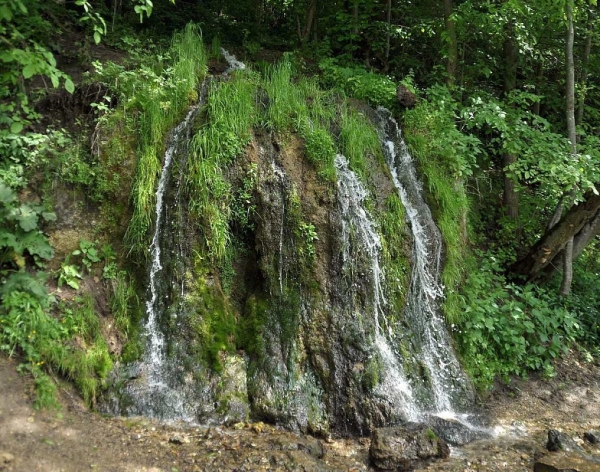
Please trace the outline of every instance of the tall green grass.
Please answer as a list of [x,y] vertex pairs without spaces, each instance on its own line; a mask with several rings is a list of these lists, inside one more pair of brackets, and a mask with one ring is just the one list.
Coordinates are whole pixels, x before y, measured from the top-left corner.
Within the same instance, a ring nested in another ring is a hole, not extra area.
[[463,183],[463,175],[470,175],[471,169],[464,164],[472,161],[472,155],[464,156],[472,147],[467,136],[463,136],[456,128],[451,115],[438,104],[423,100],[412,110],[405,113],[405,134],[407,143],[423,177],[433,214],[441,232],[445,243],[445,261],[442,276],[442,282],[446,289],[446,298],[444,304],[444,311],[448,322],[457,323],[461,321],[462,314],[459,288],[473,265],[473,261],[469,254],[469,230],[467,217],[469,210],[469,201]]
[[342,154],[348,158],[349,162],[350,168],[362,178],[366,178],[367,169],[366,156],[369,155],[376,156],[381,154],[381,142],[373,125],[364,115],[346,106],[343,110],[341,117],[340,136],[340,145]]
[[196,134],[192,143],[193,157],[188,160],[187,185],[191,196],[190,207],[193,213],[198,217],[209,255],[215,263],[223,262],[227,254],[227,248],[231,238],[229,228],[231,213],[232,192],[231,187],[224,174],[225,169],[244,149],[251,139],[251,130],[257,119],[255,94],[256,86],[251,74],[239,72],[230,80],[222,83],[213,83],[209,92],[207,108],[207,122]]
[[152,224],[155,201],[155,189],[161,169],[164,150],[165,138],[169,131],[182,117],[189,104],[198,99],[197,86],[206,73],[207,54],[203,45],[201,33],[198,27],[189,23],[183,32],[174,36],[168,55],[170,59],[170,66],[162,69],[156,74],[147,73],[151,80],[141,80],[131,88],[133,96],[129,98],[138,110],[137,120],[138,140],[136,173],[132,190],[133,215],[126,233],[126,239],[131,251],[142,253],[147,246],[148,231]]
[[24,357],[22,366],[34,376],[37,392],[36,407],[59,407],[55,397],[56,389],[55,381],[46,373],[54,371],[60,373],[74,382],[80,390],[86,403],[93,405],[113,364],[107,345],[101,334],[100,321],[95,312],[94,300],[89,294],[59,306],[56,315],[49,314],[50,306],[45,306],[32,294],[19,291],[11,291],[4,298],[2,302],[5,313],[0,331],[0,348],[11,353],[16,349],[23,353]]
[[282,61],[268,68],[262,85],[269,98],[265,122],[268,128],[283,133],[295,130],[305,141],[307,158],[315,165],[321,178],[332,183],[335,182],[335,167],[334,162],[337,149],[336,143],[329,130],[336,115],[335,99],[333,95],[320,89],[316,80],[304,78],[296,81],[294,77],[293,68],[290,59],[286,56]]

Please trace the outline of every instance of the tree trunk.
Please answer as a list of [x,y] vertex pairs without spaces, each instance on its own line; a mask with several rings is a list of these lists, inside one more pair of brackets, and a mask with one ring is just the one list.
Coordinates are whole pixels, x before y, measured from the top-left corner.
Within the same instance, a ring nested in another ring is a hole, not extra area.
[[[573,4],[574,0],[567,0],[566,5],[567,26],[568,26],[566,41],[565,57],[566,61],[566,116],[568,135],[571,145],[571,150],[574,156],[577,151],[576,144],[577,140],[575,119],[574,66],[573,48],[574,38],[573,9]],[[563,258],[563,278],[560,290],[560,294],[567,297],[571,291],[572,278],[573,248],[573,236],[567,241]]]
[[588,64],[591,51],[593,31],[595,18],[595,10],[589,4],[586,42],[585,43],[581,64],[581,75],[580,80],[581,92],[578,99],[576,123],[581,126],[583,119],[587,81],[588,75]]
[[590,222],[584,226],[580,232],[576,235],[574,239],[573,254],[573,260],[577,259],[581,254],[585,248],[594,238],[600,234],[600,212],[598,212],[594,218]]
[[[506,35],[504,43],[504,58],[505,64],[504,91],[506,98],[516,88],[517,78],[518,56],[518,52],[514,38],[514,27],[512,21],[509,21],[506,26]],[[503,199],[505,214],[515,222],[517,226],[516,231],[517,240],[520,239],[520,232],[518,222],[518,195],[516,191],[514,181],[508,177],[508,172],[507,168],[516,161],[516,156],[508,153],[504,153],[503,158],[504,186]]]
[[455,23],[451,16],[453,11],[453,5],[452,0],[443,0],[444,6],[444,16],[447,39],[447,65],[446,69],[447,73],[447,83],[448,87],[453,87],[456,81],[456,73],[458,61],[458,52],[456,32]]
[[357,0],[352,1],[353,22],[353,35],[358,38],[359,30],[359,5]]
[[571,239],[596,218],[600,208],[600,195],[591,194],[587,199],[572,207],[560,221],[546,232],[538,242],[533,247],[527,255],[515,263],[509,268],[509,272],[515,276],[519,277],[523,277],[526,281],[530,281],[537,277],[544,269],[567,244]]
[[305,43],[309,38],[314,26],[316,13],[317,4],[317,0],[311,0],[307,11],[304,30],[299,30],[299,38],[302,43]]
[[[575,261],[582,253],[587,246],[594,238],[600,234],[600,211],[575,235],[574,239],[572,260]],[[543,269],[543,274],[539,278],[542,284],[548,282],[553,276],[555,272],[559,269],[558,264],[562,264],[562,251]],[[558,259],[560,263],[555,263]]]
[[[536,94],[540,95],[540,84],[542,84],[544,80],[544,73],[543,60],[544,59],[540,58],[536,65]],[[533,114],[540,115],[541,99],[533,103],[533,110]]]
[[392,8],[392,0],[387,0],[387,28],[386,39],[385,62],[385,72],[387,73],[389,70],[389,57],[390,53],[391,33]]

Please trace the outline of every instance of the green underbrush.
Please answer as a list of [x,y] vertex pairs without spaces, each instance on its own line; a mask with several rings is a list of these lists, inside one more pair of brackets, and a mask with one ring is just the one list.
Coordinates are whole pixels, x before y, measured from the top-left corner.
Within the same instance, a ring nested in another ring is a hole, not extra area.
[[104,83],[117,98],[118,108],[109,112],[104,118],[102,123],[104,134],[111,135],[115,131],[122,136],[135,135],[136,169],[132,189],[133,214],[126,235],[126,242],[132,252],[143,254],[147,244],[147,235],[152,223],[156,185],[160,172],[166,137],[170,129],[181,120],[189,105],[198,99],[198,86],[205,76],[207,56],[199,29],[190,23],[183,32],[175,35],[169,49],[158,58],[145,60],[143,64],[133,69],[111,63],[104,65],[96,64],[96,73],[91,80]]
[[507,381],[511,375],[525,376],[529,371],[541,371],[550,378],[555,374],[552,361],[566,353],[584,335],[583,328],[574,315],[552,294],[534,285],[521,286],[507,281],[502,274],[497,257],[489,253],[480,255],[479,270],[470,273],[463,290],[464,296],[459,306],[464,315],[456,327],[460,351],[465,364],[475,383],[482,389],[491,387],[495,378],[499,377]]
[[453,117],[453,103],[447,91],[441,87],[429,91],[428,100],[421,100],[415,108],[406,112],[404,116],[404,129],[407,143],[417,164],[425,186],[434,217],[443,237],[445,245],[444,263],[442,282],[446,290],[446,298],[444,305],[446,319],[451,323],[457,323],[464,314],[460,309],[459,290],[466,274],[473,270],[473,262],[469,255],[469,226],[468,221],[470,203],[465,190],[465,180],[473,173],[475,166],[475,157],[480,153],[478,140],[457,130]]

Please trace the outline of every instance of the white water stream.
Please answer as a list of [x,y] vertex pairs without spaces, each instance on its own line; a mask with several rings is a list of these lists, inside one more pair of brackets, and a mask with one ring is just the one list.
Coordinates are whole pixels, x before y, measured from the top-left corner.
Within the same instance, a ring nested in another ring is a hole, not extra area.
[[387,109],[379,108],[378,113],[381,119],[381,130],[384,153],[392,178],[405,209],[413,236],[413,267],[405,315],[412,329],[419,363],[426,368],[432,395],[427,404],[422,406],[425,414],[442,414],[454,416],[453,400],[458,397],[471,394],[470,385],[456,357],[440,311],[440,306],[443,296],[443,288],[440,283],[442,244],[442,237],[432,217],[431,212],[423,197],[421,185],[417,177],[413,161],[401,136],[400,128]]
[[341,211],[343,253],[342,262],[345,267],[351,267],[358,254],[366,255],[370,265],[368,274],[360,274],[368,278],[369,285],[372,289],[373,307],[373,318],[375,326],[375,346],[382,363],[382,377],[376,388],[376,395],[385,399],[394,411],[395,415],[414,421],[418,419],[419,413],[410,385],[406,378],[404,371],[388,340],[386,333],[390,328],[387,324],[383,308],[386,303],[383,291],[384,274],[380,265],[381,241],[372,217],[364,207],[364,201],[368,194],[366,189],[353,171],[349,169],[347,158],[338,154],[335,161],[337,171],[338,199]]

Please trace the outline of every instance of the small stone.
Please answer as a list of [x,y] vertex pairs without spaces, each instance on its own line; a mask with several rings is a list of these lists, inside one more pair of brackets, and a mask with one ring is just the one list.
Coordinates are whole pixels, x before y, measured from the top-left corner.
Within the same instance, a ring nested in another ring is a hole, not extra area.
[[258,423],[253,423],[251,428],[255,433],[260,434],[266,427],[265,423],[261,422],[256,422]]
[[588,431],[584,433],[584,439],[590,443],[592,444],[596,444],[600,443],[600,432],[591,430],[593,431]]
[[534,465],[534,472],[600,472],[600,464],[591,457],[585,457],[575,452],[560,452],[558,453],[548,454],[542,458],[537,459]]
[[186,444],[190,443],[190,439],[186,436],[179,434],[174,434],[169,438],[169,442],[173,444],[179,445]]
[[4,453],[0,453],[0,458],[2,461],[2,462],[6,464],[11,462],[14,461],[14,457],[15,458],[13,454],[6,452],[2,452]]

